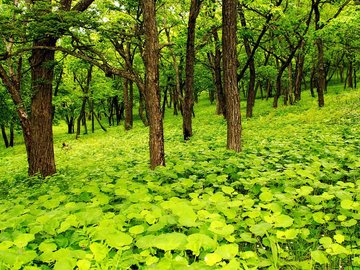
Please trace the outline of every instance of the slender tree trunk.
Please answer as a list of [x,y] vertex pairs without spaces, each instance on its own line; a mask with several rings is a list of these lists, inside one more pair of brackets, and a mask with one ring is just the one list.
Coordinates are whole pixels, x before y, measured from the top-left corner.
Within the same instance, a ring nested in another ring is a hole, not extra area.
[[[246,116],[247,118],[251,118],[253,114],[253,109],[255,102],[256,95],[255,92],[255,82],[256,78],[255,67],[254,59],[251,48],[250,43],[248,38],[244,35],[243,39],[246,53],[248,58],[249,67],[250,75],[248,88],[247,101],[247,109]],[[241,3],[239,6],[239,13],[241,25],[244,29],[247,29],[247,25],[242,5]]]
[[131,111],[132,113],[132,108],[130,100],[129,81],[130,80],[124,79],[124,97],[125,115],[125,120],[124,127],[125,125],[125,130],[130,130],[132,127],[132,118]]
[[354,73],[353,67],[353,63],[350,59],[348,67],[347,83],[347,84],[349,88],[353,88],[354,87],[353,82],[353,71]]
[[237,0],[223,0],[222,11],[223,33],[222,39],[223,53],[224,86],[227,110],[226,109],[227,127],[227,148],[237,152],[241,151],[241,123],[240,104],[240,100],[237,83],[237,75],[236,71],[237,65],[236,40],[236,30],[237,4]]
[[[54,174],[56,170],[53,143],[52,118],[52,91],[54,56],[54,51],[50,50],[34,49],[30,58],[32,90],[33,94],[31,102],[31,143],[30,152],[28,153],[29,171],[29,175],[34,175],[38,173],[45,177]],[[48,38],[43,40],[34,42],[34,46],[55,46],[56,39],[52,38]]]
[[6,148],[10,147],[9,146],[9,142],[7,137],[5,125],[1,125],[1,130],[4,143]]
[[304,51],[305,41],[303,40],[301,45],[299,54],[296,60],[296,73],[295,86],[294,90],[295,102],[300,101],[301,99],[301,84],[303,77],[303,73],[305,58]]
[[14,142],[15,136],[14,129],[14,125],[11,121],[10,126],[10,136],[9,145],[10,147],[14,147]]
[[186,63],[185,72],[186,76],[185,83],[185,92],[183,106],[183,132],[184,140],[189,140],[192,135],[192,115],[194,100],[194,93],[193,89],[194,79],[195,52],[195,34],[196,20],[199,13],[202,1],[200,0],[191,0],[190,10],[188,24],[187,40],[186,55]]
[[163,124],[160,103],[159,74],[159,49],[158,32],[156,22],[155,0],[143,0],[144,21],[145,43],[144,51],[145,69],[145,99],[149,122],[149,135],[150,157],[150,165],[153,170],[158,166],[165,166],[164,145]]
[[142,121],[144,125],[144,126],[148,126],[149,124],[148,118],[148,114],[145,107],[145,99],[140,90],[139,92],[139,116]]
[[226,119],[226,108],[225,97],[223,87],[222,79],[221,62],[222,55],[221,54],[221,47],[217,31],[216,30],[213,34],[214,39],[215,43],[215,51],[214,66],[215,78],[215,82],[217,97],[217,113],[218,115],[222,114]]
[[[320,36],[316,38],[315,42],[317,49],[318,53],[317,58],[318,58],[317,69],[317,82],[318,106],[323,108],[324,104],[324,95],[326,84],[326,78],[324,60],[324,50],[323,41],[321,37]],[[315,31],[317,31],[321,29],[319,24],[320,22],[320,12],[319,10],[320,0],[313,0],[313,6],[315,17],[314,23],[315,25]]]

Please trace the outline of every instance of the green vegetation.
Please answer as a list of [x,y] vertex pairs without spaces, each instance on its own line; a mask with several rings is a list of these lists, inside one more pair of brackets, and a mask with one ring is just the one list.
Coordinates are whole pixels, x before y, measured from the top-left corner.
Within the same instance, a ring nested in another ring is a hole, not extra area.
[[180,118],[166,113],[164,124],[167,165],[150,171],[148,161],[148,131],[138,120],[131,131],[126,132],[120,127],[112,127],[105,133],[100,130],[75,140],[75,135],[66,134],[66,125],[55,126],[54,146],[59,172],[48,178],[27,177],[24,145],[17,144],[13,149],[0,149],[1,196],[0,203],[0,269],[55,269],[59,270],[74,269],[235,269],[360,269],[360,205],[359,201],[360,175],[360,95],[358,90],[340,93],[339,87],[331,86],[327,95],[327,106],[318,109],[316,100],[304,93],[302,101],[290,107],[270,108],[271,101],[257,101],[254,117],[243,122],[243,152],[237,153],[225,150],[226,122],[223,117],[215,115],[215,106],[210,106],[207,99],[201,98],[199,104],[195,105],[194,134],[191,141],[183,142]]

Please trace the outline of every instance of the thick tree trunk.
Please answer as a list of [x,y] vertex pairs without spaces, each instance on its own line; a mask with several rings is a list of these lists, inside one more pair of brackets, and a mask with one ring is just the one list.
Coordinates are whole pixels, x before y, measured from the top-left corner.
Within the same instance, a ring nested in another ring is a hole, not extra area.
[[188,22],[187,42],[186,53],[186,63],[185,72],[186,76],[185,83],[185,92],[183,106],[183,134],[184,140],[189,140],[192,135],[192,115],[194,100],[194,93],[193,89],[194,79],[195,52],[195,32],[196,20],[200,10],[202,0],[191,0],[190,12]]
[[[33,94],[31,102],[31,143],[30,152],[28,153],[29,171],[29,175],[34,175],[39,173],[44,177],[54,174],[56,170],[53,143],[52,118],[52,93],[53,67],[55,59],[53,50],[34,49],[30,58],[32,89]],[[34,42],[34,46],[55,46],[56,39],[52,38],[48,38],[44,40]]]
[[224,0],[222,8],[223,36],[222,37],[224,84],[226,103],[227,111],[226,109],[227,127],[227,148],[237,152],[241,151],[241,123],[240,104],[240,100],[237,83],[237,76],[236,72],[237,64],[236,41],[236,30],[237,0]]
[[144,21],[145,43],[144,53],[145,67],[145,99],[149,122],[149,135],[150,157],[150,165],[152,169],[156,168],[158,166],[165,166],[164,145],[163,124],[160,103],[159,74],[159,53],[158,32],[156,22],[155,0],[143,0]]

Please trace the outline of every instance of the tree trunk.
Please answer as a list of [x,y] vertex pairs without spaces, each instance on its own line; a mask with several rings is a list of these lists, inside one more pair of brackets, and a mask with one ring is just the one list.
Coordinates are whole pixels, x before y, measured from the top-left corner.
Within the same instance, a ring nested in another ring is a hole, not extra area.
[[[30,152],[28,153],[29,175],[34,175],[39,173],[44,177],[54,174],[56,170],[53,143],[52,118],[52,93],[53,67],[55,59],[53,50],[34,49],[30,58],[31,72],[32,92],[33,94],[31,102],[31,116],[30,120],[31,124],[31,133]],[[53,38],[46,38],[46,39],[34,42],[34,46],[55,46],[57,40]]]
[[[324,104],[324,95],[326,84],[326,78],[324,60],[324,49],[322,37],[318,36],[315,41],[318,52],[318,57],[317,55],[318,60],[317,67],[317,84],[318,102],[318,106],[323,108]],[[315,31],[317,31],[321,29],[319,24],[320,22],[320,12],[319,10],[320,0],[317,0],[313,2],[313,6],[315,17],[314,23],[315,25]]]
[[124,127],[125,125],[125,130],[129,130],[132,129],[133,125],[133,82],[130,81],[126,79],[124,81],[124,96],[125,116],[125,120]]
[[10,134],[9,147],[14,147],[14,141],[15,137],[14,130],[14,125],[11,121],[10,126]]
[[[245,34],[243,38],[246,53],[248,58],[250,75],[248,88],[247,101],[247,109],[246,116],[247,118],[251,118],[253,114],[253,109],[255,102],[256,95],[255,92],[255,82],[256,78],[255,67],[254,58],[252,54],[252,50],[251,49],[249,40]],[[241,25],[244,29],[247,29],[247,25],[242,5],[241,3],[239,6],[239,13]]]
[[215,78],[215,82],[217,97],[217,113],[218,115],[222,114],[226,119],[226,109],[225,98],[222,81],[221,62],[221,57],[222,59],[221,53],[220,46],[221,48],[217,31],[216,30],[213,34],[214,39],[215,43],[215,51],[214,66]]
[[5,125],[1,125],[1,130],[4,143],[6,148],[10,147],[9,146],[9,142],[7,137]]
[[198,0],[191,0],[190,12],[188,22],[187,42],[186,53],[186,63],[185,72],[186,76],[185,83],[185,92],[183,106],[183,134],[184,140],[189,140],[192,135],[192,115],[194,100],[194,93],[193,89],[194,79],[195,52],[195,32],[196,20],[199,13],[202,1]]
[[237,4],[237,0],[224,0],[222,7],[223,36],[222,37],[224,85],[226,103],[227,111],[226,109],[227,127],[227,148],[237,152],[241,151],[241,123],[240,104],[240,100],[237,83],[237,76],[236,72],[237,64],[236,41],[236,30]]
[[353,62],[350,60],[349,62],[348,69],[347,84],[349,88],[353,88],[354,87],[353,82]]
[[298,56],[296,60],[296,73],[295,86],[294,90],[295,102],[300,101],[301,99],[301,84],[303,77],[303,73],[305,58],[304,51],[305,41],[302,41],[302,43],[300,47],[300,51]]
[[148,114],[145,107],[145,99],[140,90],[139,92],[139,116],[142,121],[145,127],[146,125],[146,128],[149,124],[148,118]]
[[143,8],[145,41],[144,51],[145,69],[145,100],[149,121],[149,135],[150,157],[150,163],[151,169],[155,169],[158,166],[165,166],[164,146],[163,125],[160,103],[159,74],[159,51],[158,32],[156,22],[155,0],[143,0],[142,4]]

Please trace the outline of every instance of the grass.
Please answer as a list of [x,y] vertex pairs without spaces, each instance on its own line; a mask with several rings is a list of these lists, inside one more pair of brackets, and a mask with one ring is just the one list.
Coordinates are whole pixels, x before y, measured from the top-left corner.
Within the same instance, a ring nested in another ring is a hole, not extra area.
[[[194,135],[190,141],[182,142],[181,117],[167,112],[164,124],[167,167],[150,171],[148,159],[148,131],[138,120],[128,133],[121,127],[112,127],[105,133],[99,127],[94,134],[83,135],[76,141],[73,135],[67,135],[64,123],[54,127],[54,142],[58,174],[44,180],[26,177],[26,158],[23,144],[18,144],[12,149],[1,149],[0,156],[1,193],[0,206],[0,269],[185,269],[321,269],[360,269],[360,231],[358,226],[360,217],[359,195],[360,175],[360,164],[358,156],[360,152],[360,93],[356,90],[340,92],[340,86],[331,86],[326,97],[326,106],[318,109],[316,101],[305,92],[301,102],[293,106],[281,106],[275,110],[271,108],[271,101],[257,100],[253,119],[243,119],[243,152],[238,154],[226,150],[226,123],[222,117],[214,114],[215,108],[204,96],[195,107],[196,116],[193,121]],[[63,141],[69,144],[68,148],[62,148]]]

